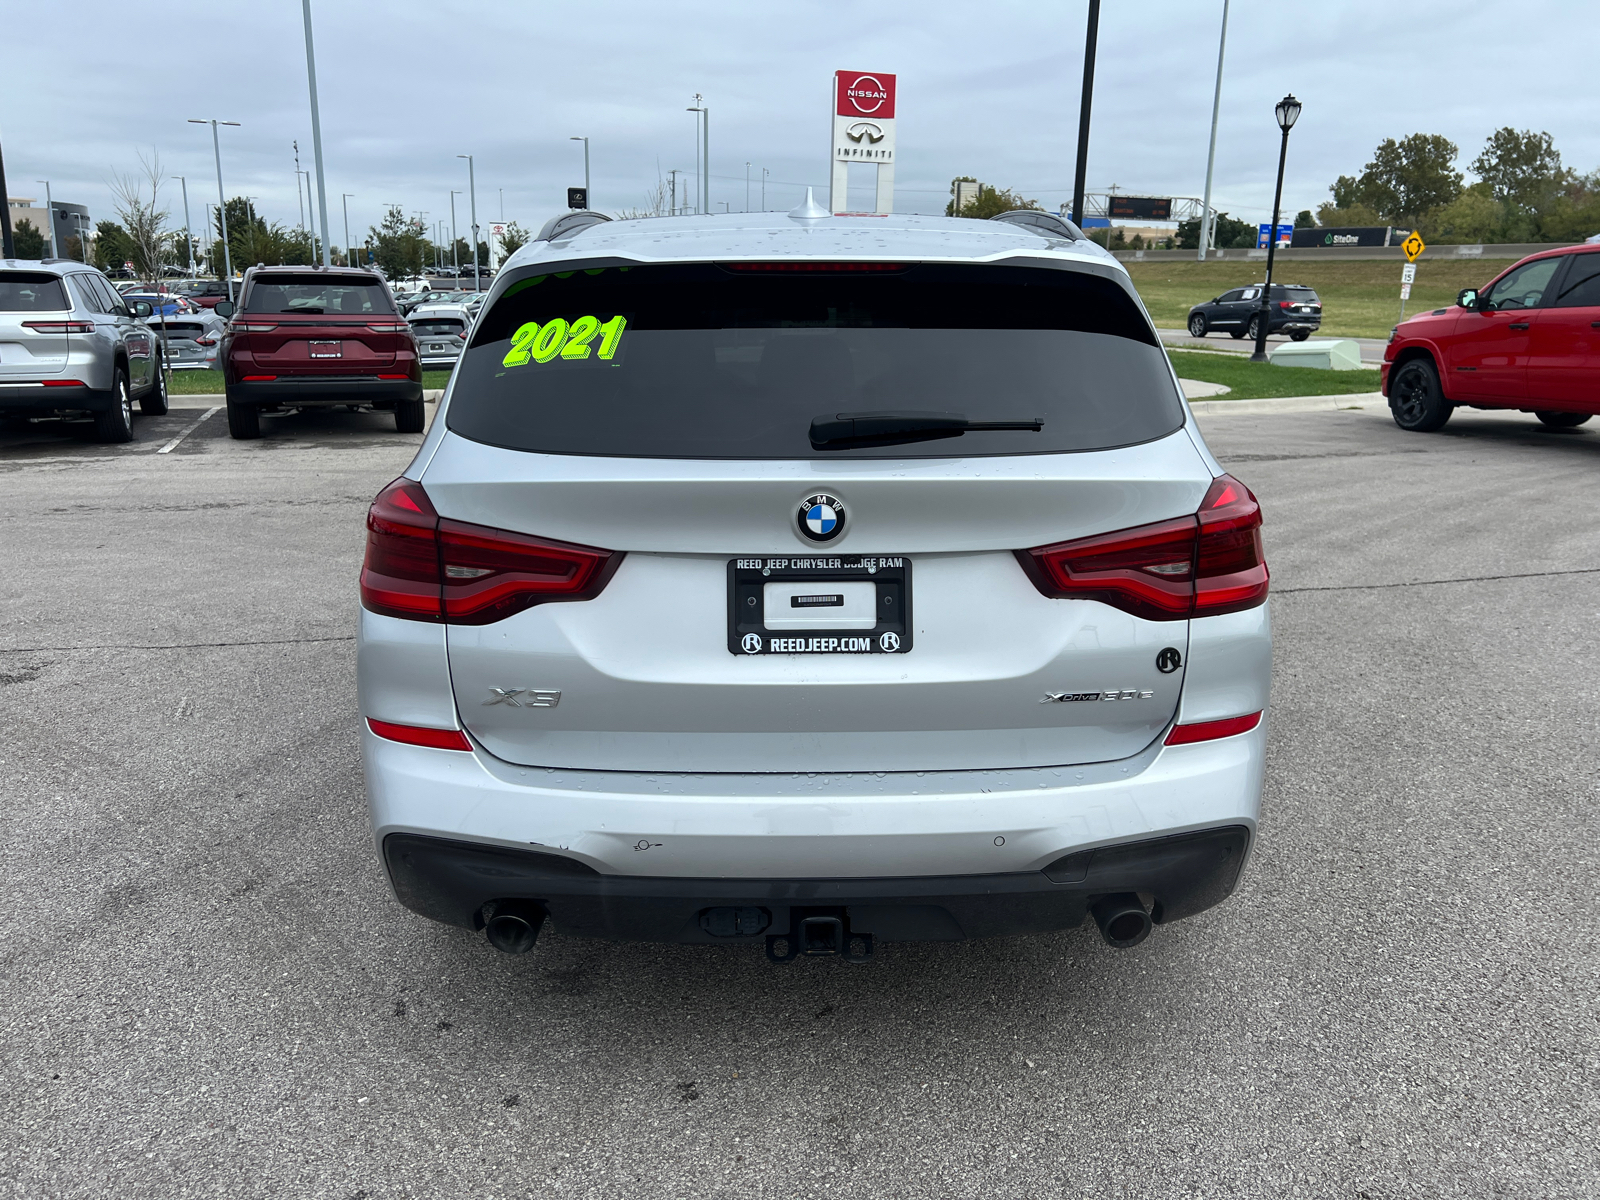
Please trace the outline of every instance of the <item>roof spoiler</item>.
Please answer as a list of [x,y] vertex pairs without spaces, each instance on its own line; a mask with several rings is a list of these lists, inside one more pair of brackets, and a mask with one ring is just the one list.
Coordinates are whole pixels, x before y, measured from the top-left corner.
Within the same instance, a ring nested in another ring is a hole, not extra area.
[[610,221],[611,218],[602,213],[586,210],[574,210],[554,217],[545,224],[533,240],[546,242],[569,237],[593,224]]
[[1069,240],[1088,240],[1080,228],[1068,219],[1042,210],[1032,209],[1015,209],[993,216],[991,220],[1018,225],[1029,229],[1045,237]]

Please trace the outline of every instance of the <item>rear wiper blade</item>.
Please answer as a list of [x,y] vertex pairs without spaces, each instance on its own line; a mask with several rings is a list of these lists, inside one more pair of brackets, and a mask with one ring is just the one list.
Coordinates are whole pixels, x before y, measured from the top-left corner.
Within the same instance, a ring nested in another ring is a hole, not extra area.
[[1042,431],[1043,418],[994,421],[971,421],[963,414],[947,412],[892,410],[888,411],[827,414],[815,417],[810,424],[810,440],[814,449],[842,449],[872,445],[888,445],[958,437],[969,431]]

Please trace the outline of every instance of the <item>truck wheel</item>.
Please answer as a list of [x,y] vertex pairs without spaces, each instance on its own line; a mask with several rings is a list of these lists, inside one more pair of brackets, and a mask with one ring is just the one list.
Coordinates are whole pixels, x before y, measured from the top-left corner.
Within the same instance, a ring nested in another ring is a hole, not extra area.
[[394,411],[397,431],[403,433],[419,433],[424,430],[426,422],[423,398],[412,400],[401,400],[396,402]]
[[1590,414],[1541,410],[1535,413],[1538,419],[1547,427],[1563,429],[1574,428],[1583,424],[1590,419]]
[[1436,369],[1428,359],[1412,359],[1401,366],[1391,379],[1389,402],[1395,422],[1401,429],[1417,432],[1432,432],[1444,427],[1455,407],[1443,396]]
[[119,366],[115,371],[110,404],[105,410],[94,415],[94,429],[96,440],[105,443],[126,443],[133,439],[132,416],[132,400],[126,370]]
[[250,440],[261,437],[259,409],[254,406],[237,401],[230,396],[226,401],[228,428],[231,437],[237,440]]
[[140,399],[139,404],[141,413],[150,416],[166,415],[169,410],[169,401],[166,377],[161,359],[158,354],[154,361],[155,379],[151,386]]
[[1190,316],[1188,323],[1188,330],[1191,336],[1198,338],[1204,338],[1208,330],[1207,321],[1203,314],[1196,313]]

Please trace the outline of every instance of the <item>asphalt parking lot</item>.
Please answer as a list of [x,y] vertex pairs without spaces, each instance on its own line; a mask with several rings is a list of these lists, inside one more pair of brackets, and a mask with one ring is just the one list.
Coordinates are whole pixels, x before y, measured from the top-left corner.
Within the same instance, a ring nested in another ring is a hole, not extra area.
[[1266,512],[1277,652],[1264,825],[1251,869],[1232,901],[1118,954],[1089,929],[1033,939],[883,947],[875,964],[769,964],[758,950],[612,944],[548,937],[521,959],[405,912],[389,896],[369,841],[358,761],[352,637],[364,507],[417,445],[386,417],[335,412],[269,420],[263,442],[230,442],[219,412],[158,455],[202,410],[138,419],[135,444],[99,447],[66,427],[0,431],[0,508],[6,528],[0,663],[4,974],[0,981],[0,1195],[23,1197],[1115,1197],[1545,1197],[1594,1195],[1600,1172],[1600,950],[1597,946],[1596,629],[1600,614],[1600,423],[1557,433],[1520,414],[1464,414],[1438,435],[1401,434],[1381,410],[1204,417],[1216,455],[1257,491]]

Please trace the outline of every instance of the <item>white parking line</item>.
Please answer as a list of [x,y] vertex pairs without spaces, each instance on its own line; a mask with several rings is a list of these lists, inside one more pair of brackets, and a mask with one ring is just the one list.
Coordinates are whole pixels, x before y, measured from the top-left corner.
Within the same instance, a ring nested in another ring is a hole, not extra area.
[[207,419],[221,409],[224,405],[217,405],[208,409],[198,418],[183,429],[172,439],[156,451],[157,454],[166,454],[170,452],[186,437],[196,429]]

